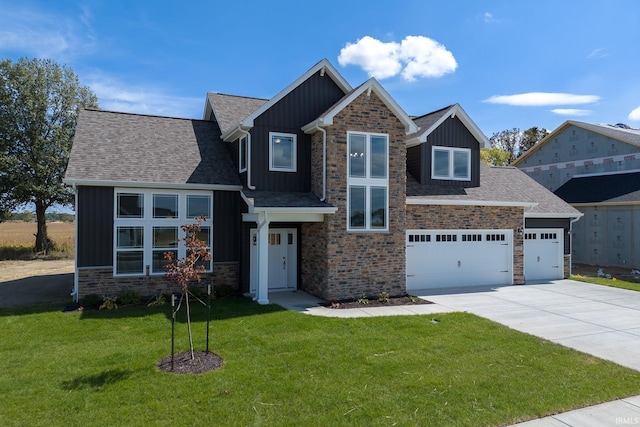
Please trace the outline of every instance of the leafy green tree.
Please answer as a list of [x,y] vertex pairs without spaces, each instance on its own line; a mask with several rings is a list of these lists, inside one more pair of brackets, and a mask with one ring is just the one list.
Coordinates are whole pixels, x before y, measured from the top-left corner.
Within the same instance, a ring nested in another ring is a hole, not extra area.
[[533,127],[523,131],[518,128],[509,129],[494,133],[492,137],[489,139],[492,147],[496,147],[505,151],[508,155],[508,160],[507,164],[511,163],[528,150],[547,135],[549,134],[549,131],[543,128]]
[[10,210],[25,203],[34,203],[37,221],[36,251],[44,251],[47,247],[46,210],[54,204],[69,205],[73,204],[73,193],[62,184],[80,108],[98,108],[97,98],[88,87],[80,85],[78,78],[71,69],[46,59],[32,59],[22,58],[18,61],[0,60],[0,210]]
[[550,133],[547,129],[535,126],[528,129],[523,132],[523,137],[521,143],[520,149],[519,156],[524,154],[535,145],[543,139]]
[[482,149],[480,152],[480,159],[484,162],[489,165],[498,166],[504,166],[508,165],[509,161],[509,154],[503,149],[499,147],[489,147],[491,148]]

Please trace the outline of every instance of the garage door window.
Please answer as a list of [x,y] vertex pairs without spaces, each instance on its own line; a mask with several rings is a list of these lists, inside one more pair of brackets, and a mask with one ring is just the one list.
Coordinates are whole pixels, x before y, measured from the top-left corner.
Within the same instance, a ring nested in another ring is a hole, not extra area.
[[378,134],[349,132],[347,136],[348,142],[347,177],[348,217],[347,230],[352,231],[388,231],[388,135]]

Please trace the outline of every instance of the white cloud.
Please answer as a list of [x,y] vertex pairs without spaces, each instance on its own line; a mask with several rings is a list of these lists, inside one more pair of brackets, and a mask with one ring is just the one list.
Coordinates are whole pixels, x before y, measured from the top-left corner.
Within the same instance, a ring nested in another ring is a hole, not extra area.
[[563,93],[530,92],[521,94],[509,95],[497,95],[484,100],[484,102],[496,104],[503,104],[515,106],[540,106],[563,105],[577,105],[597,102],[601,97],[593,95],[582,95]]
[[588,54],[586,58],[589,59],[597,59],[606,57],[608,54],[604,48],[597,48],[592,51]]
[[96,95],[101,109],[106,110],[142,114],[187,118],[201,118],[204,100],[200,98],[174,96],[159,88],[149,87],[130,86],[115,79],[101,74],[94,74],[87,79],[87,84]]
[[57,14],[42,12],[25,7],[5,7],[0,17],[0,51],[18,52],[19,54],[42,58],[63,59],[68,56],[78,54],[90,49],[94,42],[93,31],[90,26],[86,11],[82,12],[80,16],[76,19]]
[[378,79],[383,79],[397,75],[401,70],[402,66],[397,58],[397,53],[399,49],[399,45],[395,42],[385,43],[373,38],[369,36],[365,36],[357,41],[355,44],[349,43],[341,50],[338,59],[339,64],[343,67],[349,65],[357,65],[364,69],[369,75]]
[[485,12],[483,16],[484,17],[484,21],[488,23],[493,21],[493,15],[489,12]]
[[407,36],[401,43],[381,41],[366,35],[355,43],[347,43],[345,47],[341,49],[338,61],[341,66],[356,65],[363,69],[372,77],[383,79],[401,74],[404,80],[413,81],[421,77],[439,77],[452,72],[458,67],[454,55],[441,44],[429,38],[422,36]]
[[592,112],[591,110],[577,109],[551,109],[553,110],[549,110],[555,114],[566,116],[585,116],[591,114]]
[[628,116],[629,119],[635,121],[640,121],[640,106],[630,112]]

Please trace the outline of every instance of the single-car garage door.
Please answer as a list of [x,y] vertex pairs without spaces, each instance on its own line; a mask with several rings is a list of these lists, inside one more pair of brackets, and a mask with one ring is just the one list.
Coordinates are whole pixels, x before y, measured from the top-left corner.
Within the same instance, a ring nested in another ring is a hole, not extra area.
[[406,234],[407,291],[432,288],[460,287],[490,285],[505,285],[512,284],[513,276],[513,230],[408,230]]
[[526,229],[524,237],[524,263],[525,281],[548,280],[562,279],[564,275],[563,261],[564,245],[564,235],[563,229]]

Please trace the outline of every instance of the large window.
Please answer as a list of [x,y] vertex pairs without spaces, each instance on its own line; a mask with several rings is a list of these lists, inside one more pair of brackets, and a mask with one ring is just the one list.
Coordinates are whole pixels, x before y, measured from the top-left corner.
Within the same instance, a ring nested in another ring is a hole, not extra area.
[[277,133],[271,132],[269,134],[269,143],[270,171],[296,172],[296,134]]
[[347,134],[348,142],[347,175],[348,231],[388,231],[388,136],[383,134],[360,133],[350,132]]
[[471,155],[469,149],[461,148],[444,147],[434,146],[432,152],[432,179],[469,181],[471,178]]
[[[172,252],[179,258],[186,257],[186,249],[179,239],[184,237],[181,228],[182,224],[193,223],[197,217],[205,217],[199,238],[207,243],[208,247],[212,247],[212,193],[201,191],[172,191],[115,189],[114,248],[114,275],[125,275],[164,274],[166,262],[164,258],[164,252]],[[211,271],[211,262],[206,262],[205,269]]]

